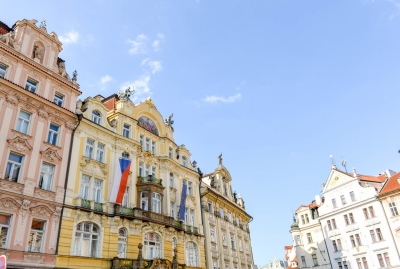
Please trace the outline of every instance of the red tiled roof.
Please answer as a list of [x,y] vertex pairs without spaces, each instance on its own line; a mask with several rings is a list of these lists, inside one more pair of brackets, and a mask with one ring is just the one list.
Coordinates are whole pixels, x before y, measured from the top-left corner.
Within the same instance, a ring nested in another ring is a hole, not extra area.
[[380,192],[380,196],[381,194],[385,194],[395,190],[400,190],[400,185],[398,181],[398,179],[400,176],[400,172],[399,172],[390,177],[390,178]]
[[2,35],[6,34],[12,30],[10,27],[9,27],[4,23],[0,21],[0,34]]
[[287,250],[292,249],[294,247],[292,246],[284,246],[284,249]]

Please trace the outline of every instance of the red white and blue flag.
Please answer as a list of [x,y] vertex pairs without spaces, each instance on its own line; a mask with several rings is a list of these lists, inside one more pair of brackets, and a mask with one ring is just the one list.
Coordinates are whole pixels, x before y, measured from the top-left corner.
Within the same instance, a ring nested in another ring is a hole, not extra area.
[[122,204],[123,199],[126,188],[127,183],[129,174],[130,172],[131,160],[124,158],[120,158],[117,162],[115,175],[110,197],[110,202],[112,202],[118,204]]

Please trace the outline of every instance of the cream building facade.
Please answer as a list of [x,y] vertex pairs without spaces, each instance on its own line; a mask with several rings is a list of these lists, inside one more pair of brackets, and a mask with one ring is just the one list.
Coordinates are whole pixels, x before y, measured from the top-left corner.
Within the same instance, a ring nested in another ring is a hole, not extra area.
[[57,57],[62,50],[62,45],[54,31],[48,34],[45,22],[38,24],[36,20],[18,20],[11,28],[0,21],[0,112],[1,118],[0,135],[0,253],[8,258],[7,268],[55,268],[56,249],[64,194],[68,160],[71,140],[76,121],[74,112],[77,98],[80,94],[76,72],[71,80],[65,69],[65,61]]
[[[100,95],[88,98],[76,106],[82,111],[83,117],[75,133],[65,206],[63,214],[57,261],[57,267],[62,268],[171,268],[206,268],[204,253],[204,237],[201,217],[199,185],[200,183],[195,161],[191,162],[190,153],[183,144],[179,146],[174,142],[174,133],[172,116],[164,120],[151,99],[135,104],[129,98],[132,93],[128,90],[105,98]],[[116,163],[121,158],[130,159],[131,163],[127,186],[122,204],[109,203],[110,193],[117,167]],[[179,207],[182,200],[185,204],[186,213],[183,221],[178,219]],[[182,199],[182,190],[184,181],[187,187],[187,195]]]
[[243,199],[238,195],[232,191],[232,178],[228,170],[222,164],[222,153],[219,157],[219,166],[211,173],[202,176],[201,190],[202,212],[205,237],[205,248],[207,264],[207,268],[212,268],[217,269],[221,268],[226,269],[251,269],[254,263],[250,236],[249,223],[253,218],[246,212]]

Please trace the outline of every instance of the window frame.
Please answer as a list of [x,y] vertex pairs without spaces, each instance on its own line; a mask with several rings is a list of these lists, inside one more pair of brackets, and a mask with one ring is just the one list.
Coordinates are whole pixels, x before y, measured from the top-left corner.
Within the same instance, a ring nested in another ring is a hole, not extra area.
[[[54,175],[55,171],[55,166],[52,164],[48,164],[50,163],[43,162],[41,168],[40,173],[40,177],[38,185],[38,188],[45,190],[51,191],[52,189]],[[48,180],[46,177],[46,181],[49,181],[49,182],[50,183],[46,182],[47,184],[44,183],[45,179],[45,175],[49,176],[51,178]],[[47,170],[44,169],[44,166],[49,167],[51,171]],[[43,185],[47,185],[46,187]]]
[[[77,224],[77,226],[75,230],[73,251],[73,255],[85,257],[91,257],[98,258],[99,256],[100,237],[101,235],[99,226],[97,224],[90,222],[85,222],[85,221]],[[89,235],[89,243],[86,250],[88,255],[83,255],[82,250],[83,249],[79,247],[84,245],[83,243],[84,235]],[[89,225],[90,228],[89,231],[85,231],[85,225]],[[93,251],[93,243],[95,243],[94,253]],[[82,229],[78,231],[78,227],[82,227]],[[94,227],[97,231],[98,232],[94,232]],[[79,253],[77,253],[78,248],[79,249]],[[76,242],[79,241],[81,242]]]
[[[29,134],[30,129],[30,125],[32,118],[32,113],[25,111],[21,109],[18,114],[18,116],[15,129],[17,131],[24,134]],[[21,116],[22,113],[24,113],[30,117],[27,119]],[[23,129],[27,128],[26,129],[26,130]]]
[[[124,228],[120,228],[118,231],[118,238],[117,253],[117,257],[120,258],[126,258],[127,242],[128,238],[127,234],[127,230]],[[121,235],[121,230],[124,233],[122,234]],[[123,249],[123,251],[122,252],[119,250]]]
[[[62,127],[53,123],[50,123],[49,128],[47,139],[47,143],[57,146],[60,133],[60,128]],[[52,129],[52,125],[53,126],[57,128],[57,130]],[[54,142],[54,138],[55,136],[55,140]]]
[[[47,224],[45,220],[32,219],[27,246],[27,250],[28,252],[32,252],[41,253],[43,248],[43,246],[45,239],[45,232]],[[32,228],[35,221],[39,223],[43,223],[43,225],[42,230]],[[37,236],[40,236],[40,242],[38,247],[36,243],[37,241]],[[32,240],[30,240],[31,238],[32,235]],[[31,241],[31,245],[29,244]],[[35,249],[39,248],[38,249],[38,250]]]
[[57,92],[54,93],[53,103],[54,103],[59,106],[62,107],[63,107],[64,102],[65,98],[65,96]]
[[[88,159],[93,159],[94,155],[95,145],[95,140],[91,139],[92,138],[87,138],[86,140],[85,153],[85,157],[90,158]],[[88,155],[88,150],[91,153],[89,154]],[[90,142],[93,142],[93,144],[88,143]]]
[[393,201],[391,202],[389,202],[389,208],[391,212],[392,217],[398,216],[399,215],[398,212],[396,205],[397,204]]
[[[0,78],[4,78],[5,79],[7,75],[8,66],[1,63],[0,64]],[[5,68],[2,68],[3,67]]]
[[92,113],[92,122],[94,122],[96,124],[101,125],[102,116],[101,113],[97,110],[93,110]]
[[6,224],[0,223],[0,234],[4,234],[2,233],[4,227],[6,230],[5,236],[5,240],[2,241],[4,242],[0,242],[0,248],[7,249],[8,247],[9,236],[12,219],[12,217],[14,216],[1,213],[0,215],[1,219],[3,216],[8,218],[8,224]]
[[[22,172],[24,159],[25,156],[17,153],[11,152],[9,152],[9,154],[6,165],[6,169],[5,176],[4,176],[6,180],[14,182],[19,182]],[[19,162],[11,160],[10,159],[11,155],[15,155],[16,156],[21,157],[21,161]],[[17,170],[15,168],[16,165],[20,167],[16,168],[18,169],[18,175],[15,181],[12,179],[14,179],[13,176],[15,172],[13,171]],[[12,173],[9,173],[7,177],[7,171],[10,169],[8,168],[10,163],[11,163],[11,166],[10,170],[12,170]]]
[[98,141],[96,148],[96,160],[102,163],[105,163],[105,148],[106,148],[105,144],[99,143]]
[[331,202],[332,200],[332,205],[334,209],[338,207],[337,206],[336,200],[337,199],[333,198],[332,198]]
[[36,94],[36,92],[38,88],[39,82],[29,77],[28,77],[26,81],[25,88],[25,90],[27,90],[31,92]]
[[[163,258],[163,249],[162,240],[161,236],[156,233],[152,232],[147,232],[143,237],[143,245],[144,251],[143,255],[144,259],[148,259]],[[152,247],[149,246],[154,246],[155,250],[158,251],[158,256],[157,253],[152,253]],[[150,239],[150,234],[153,234],[154,239]],[[156,254],[154,255],[149,255],[151,254]],[[152,243],[154,244],[149,244]]]

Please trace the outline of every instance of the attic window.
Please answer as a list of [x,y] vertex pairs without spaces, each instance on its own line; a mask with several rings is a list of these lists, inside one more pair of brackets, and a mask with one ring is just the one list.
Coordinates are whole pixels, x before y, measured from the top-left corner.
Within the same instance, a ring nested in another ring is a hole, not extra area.
[[99,112],[95,110],[92,113],[92,121],[95,123],[100,125],[101,121],[101,116],[100,112]]

